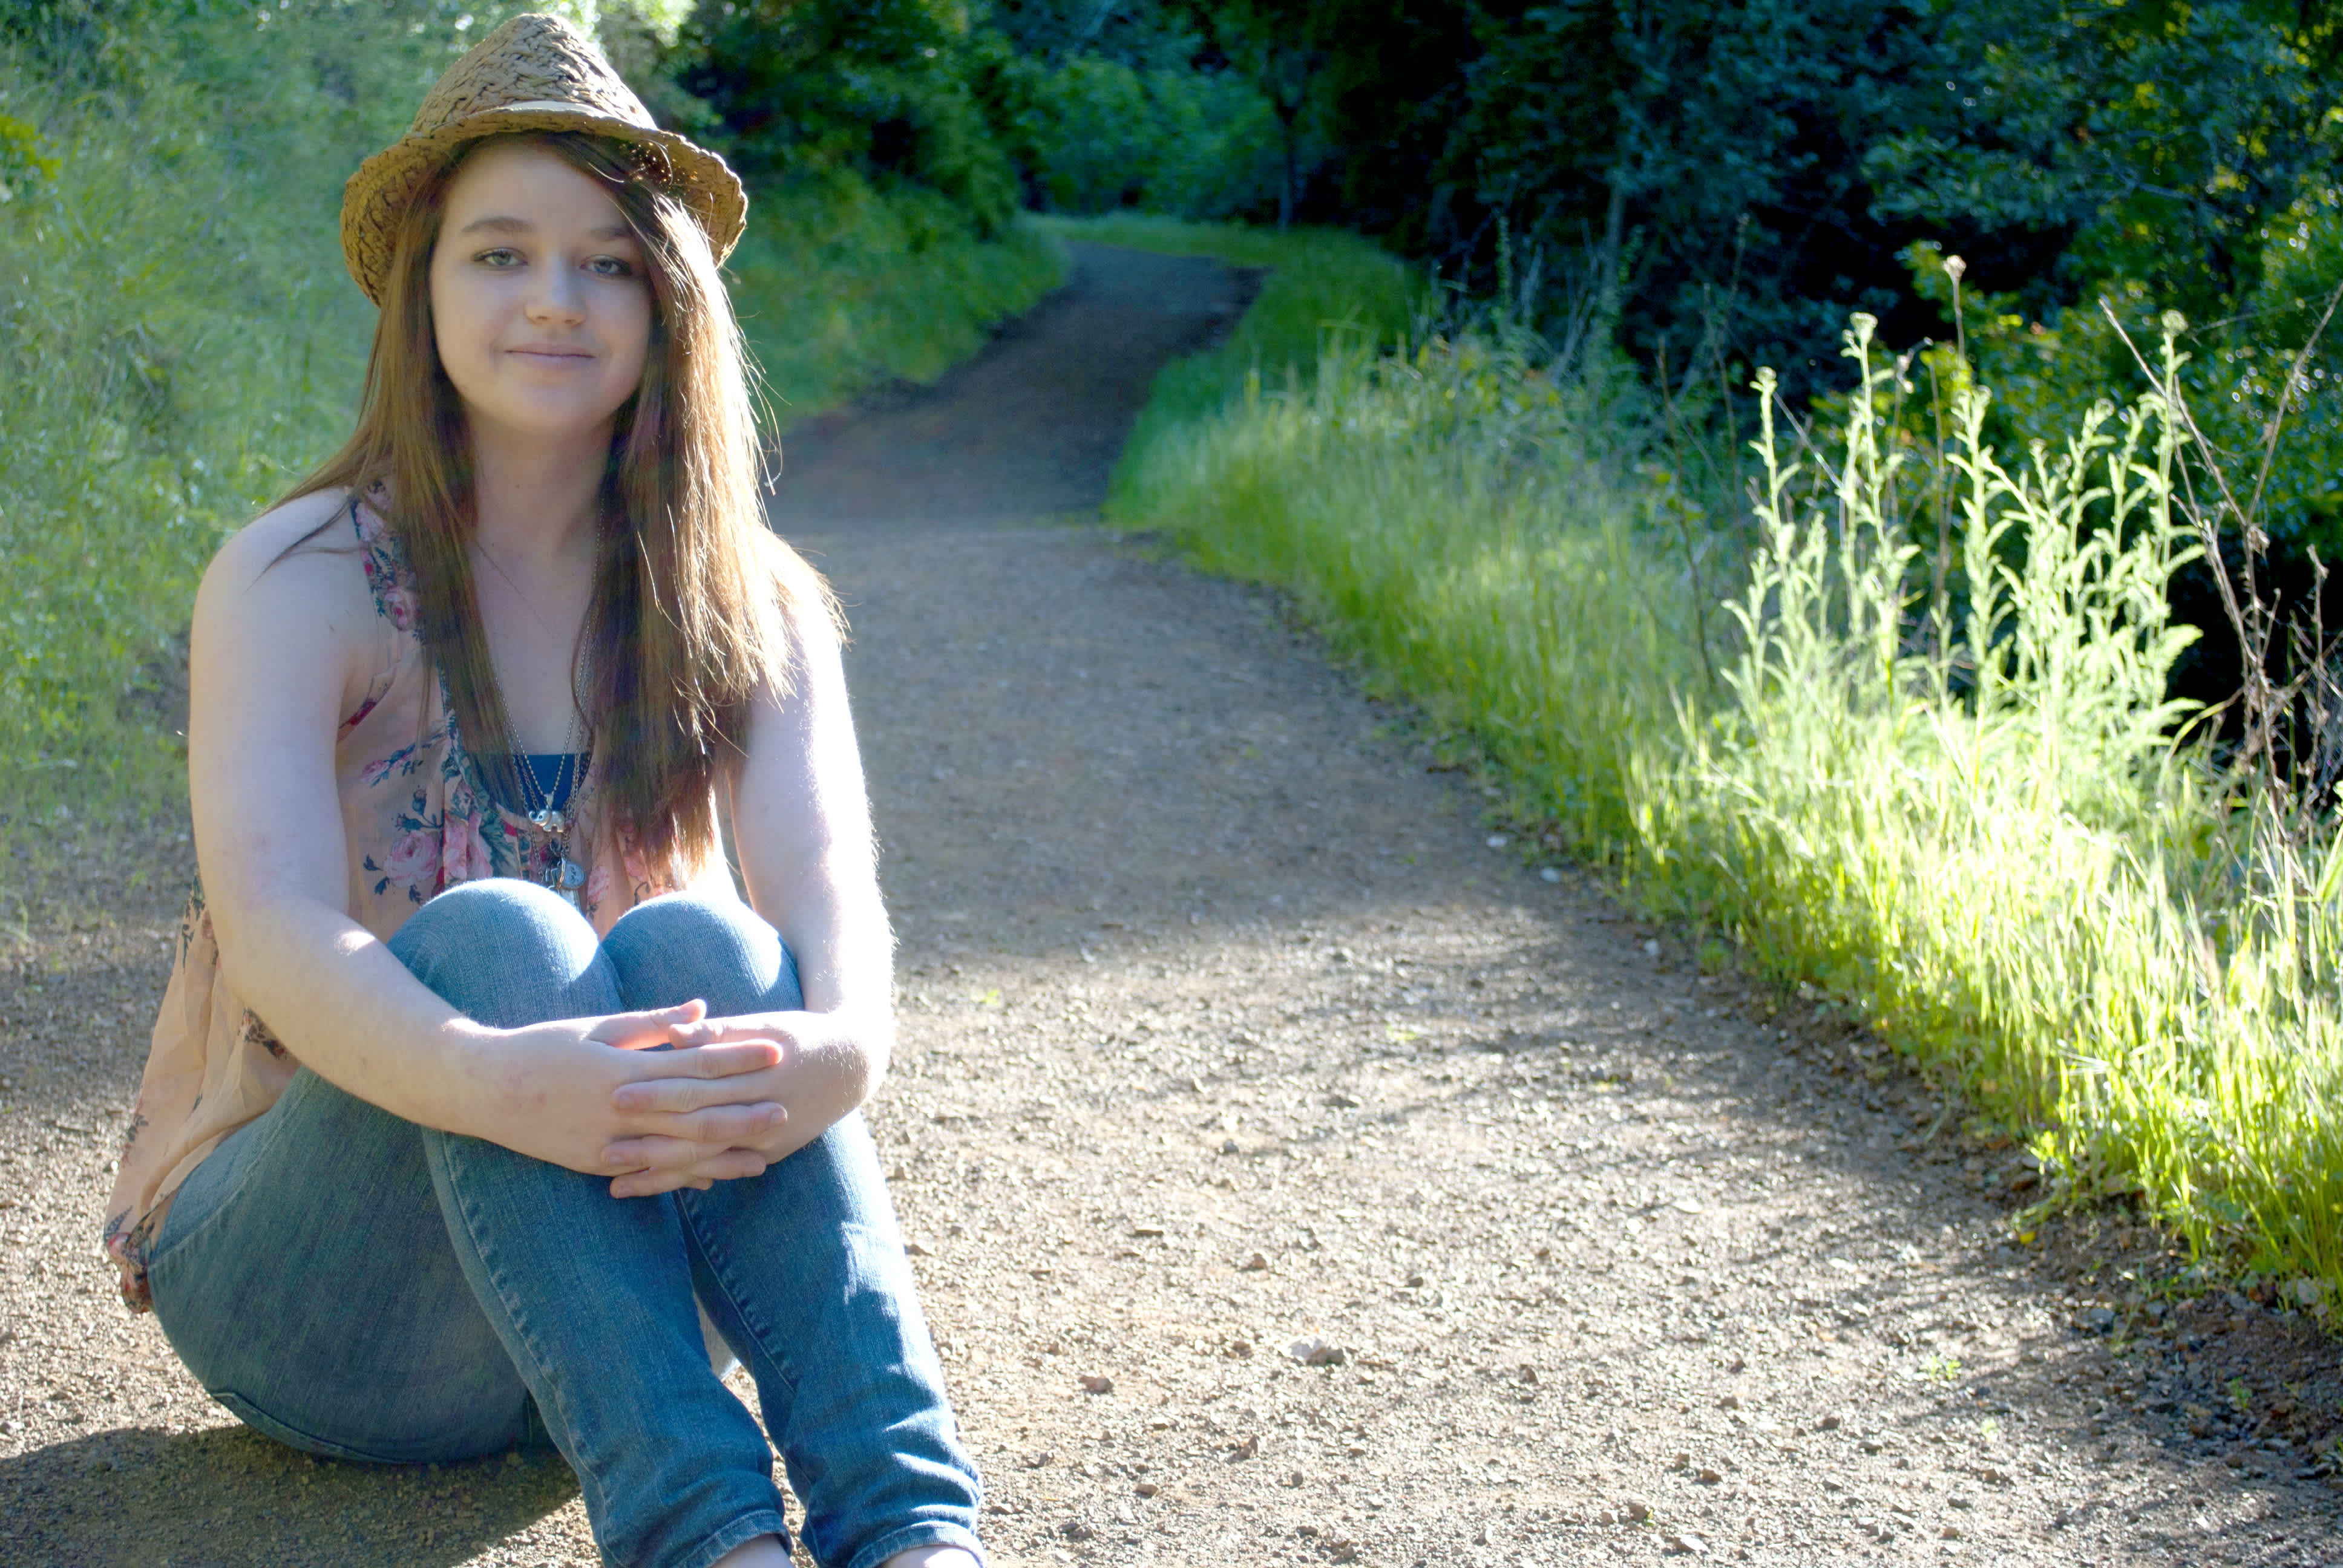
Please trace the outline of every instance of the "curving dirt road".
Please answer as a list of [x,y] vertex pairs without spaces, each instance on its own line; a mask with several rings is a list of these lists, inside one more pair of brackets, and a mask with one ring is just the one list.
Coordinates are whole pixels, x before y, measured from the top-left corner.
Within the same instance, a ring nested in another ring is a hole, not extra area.
[[[1482,819],[1475,788],[1287,626],[1276,603],[1084,527],[1151,370],[1232,317],[1245,282],[1213,265],[1079,246],[1071,286],[940,387],[799,430],[776,516],[840,587],[858,636],[851,670],[903,947],[904,1046],[874,1116],[967,1435],[988,1472],[988,1533],[1001,1563],[1544,1564],[1694,1555],[1748,1563],[2343,1563],[2332,1450],[2343,1383],[2332,1346],[2300,1322],[2231,1296],[2151,1305],[2156,1238],[2107,1215],[2018,1248],[2003,1222],[2016,1152],[1962,1145],[1937,1105],[1827,1010],[1701,974],[1670,933],[1640,929],[1573,869],[1540,868]],[[87,1245],[156,990],[185,844],[167,834],[99,869],[71,900],[0,929],[0,1563],[585,1563],[592,1555],[567,1471],[541,1459],[401,1473],[307,1462],[238,1429],[178,1372],[149,1320],[124,1319]]]

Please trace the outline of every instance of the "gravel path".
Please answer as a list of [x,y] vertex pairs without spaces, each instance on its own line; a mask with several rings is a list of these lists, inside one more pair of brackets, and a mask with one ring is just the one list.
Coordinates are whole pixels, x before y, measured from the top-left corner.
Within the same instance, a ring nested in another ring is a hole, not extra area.
[[[1000,1563],[1536,1564],[1697,1555],[1750,1563],[2343,1563],[2332,1456],[2343,1378],[2333,1346],[2302,1321],[2231,1295],[2167,1305],[2152,1286],[2172,1268],[2155,1237],[2112,1213],[2009,1240],[2018,1152],[1963,1143],[1945,1109],[1826,1007],[1703,972],[1673,933],[1639,927],[1575,870],[1525,856],[1404,712],[1372,702],[1260,593],[1206,578],[1082,526],[1153,367],[1231,319],[1247,282],[1212,265],[1081,246],[1073,284],[941,387],[801,429],[777,512],[846,596],[858,638],[850,665],[902,941],[903,1048],[873,1115],[967,1434],[988,1474],[988,1534]],[[406,1473],[308,1462],[240,1430],[179,1372],[151,1321],[122,1316],[89,1243],[158,986],[185,840],[136,841],[67,897],[0,928],[0,1563],[584,1563],[592,1560],[572,1482],[558,1461],[510,1459]]]

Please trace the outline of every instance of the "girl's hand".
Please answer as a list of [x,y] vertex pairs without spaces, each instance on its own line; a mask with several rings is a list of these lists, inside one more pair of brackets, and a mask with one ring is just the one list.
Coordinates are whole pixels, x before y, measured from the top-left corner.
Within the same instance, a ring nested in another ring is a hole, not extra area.
[[[605,1169],[619,1172],[611,1186],[614,1197],[648,1196],[689,1185],[705,1191],[715,1181],[756,1175],[810,1141],[861,1102],[877,1076],[878,1058],[850,1021],[837,1014],[788,1011],[699,1020],[670,1029],[677,1044],[700,1052],[768,1050],[771,1065],[730,1075],[684,1073],[633,1079],[612,1091],[612,1110],[645,1129],[615,1140],[604,1151]],[[748,1106],[768,1104],[781,1111],[766,1124],[734,1136],[724,1116]],[[682,1060],[684,1050],[656,1057],[659,1063]]]
[[[604,1152],[614,1141],[654,1137],[725,1151],[752,1142],[785,1122],[787,1112],[773,1096],[746,1089],[781,1059],[771,1040],[749,1036],[704,1040],[688,1036],[703,1029],[705,1004],[695,1000],[675,1008],[546,1022],[517,1029],[485,1031],[486,1114],[459,1130],[567,1169],[599,1175],[613,1170]],[[641,1081],[693,1085],[702,1091],[696,1105],[679,1113],[639,1101],[620,1104],[618,1091]],[[749,1159],[719,1160],[706,1175],[749,1174]]]

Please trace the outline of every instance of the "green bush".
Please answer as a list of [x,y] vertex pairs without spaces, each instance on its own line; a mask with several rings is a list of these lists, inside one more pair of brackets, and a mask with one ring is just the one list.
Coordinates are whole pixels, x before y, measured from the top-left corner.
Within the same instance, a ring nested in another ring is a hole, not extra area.
[[[335,232],[341,181],[364,154],[396,134],[439,60],[373,9],[326,7],[225,20],[196,10],[117,8],[52,18],[94,44],[67,72],[48,71],[41,35],[0,41],[0,115],[38,128],[48,174],[15,180],[0,226],[0,555],[12,592],[0,618],[0,785],[13,829],[78,804],[153,803],[176,766],[165,717],[177,679],[176,638],[197,572],[221,538],[331,449],[345,431],[372,312],[344,274]],[[271,68],[323,48],[327,70]]]
[[[2343,316],[2318,331],[2343,273],[2343,215],[2333,194],[2302,201],[2268,228],[2255,286],[2231,317],[2182,330],[2188,358],[2181,373],[2191,410],[2228,467],[2249,479],[2259,468],[2272,423],[2283,408],[2283,462],[2272,465],[2260,496],[2269,534],[2294,552],[2315,549],[2330,561],[2343,557]],[[2134,347],[2157,337],[2163,311],[2149,284],[2117,277],[2097,286],[2089,300],[2059,313],[2054,324],[2027,315],[2016,296],[1967,289],[1961,299],[1966,349],[1979,377],[1997,392],[1990,434],[2015,447],[2035,433],[2073,429],[2107,387],[2142,391],[2154,381]],[[1916,291],[1951,314],[1955,285],[1940,246],[1922,242],[1909,252]],[[2290,397],[2285,388],[2307,347],[2300,379]],[[1932,357],[1939,367],[1949,364],[1953,349],[1945,345]]]
[[939,192],[911,186],[883,194],[850,171],[833,171],[759,191],[749,228],[729,266],[744,328],[783,425],[890,377],[928,382],[981,347],[992,324],[1028,307],[1063,278],[1063,253],[1040,228],[1021,220],[989,240],[967,209]]
[[970,20],[965,7],[947,0],[746,0],[697,8],[667,64],[679,84],[708,105],[720,127],[718,145],[749,174],[761,180],[851,173],[884,186],[905,183],[925,187],[960,206],[987,237],[1006,228],[1018,207],[1015,177],[970,88]]
[[1136,67],[1099,55],[1078,54],[1053,65],[1034,57],[1011,55],[1001,46],[990,63],[985,91],[1004,142],[1028,176],[1036,204],[1044,210],[1087,215],[1129,207],[1186,219],[1217,219],[1273,208],[1280,173],[1278,127],[1271,106],[1252,85],[1233,73]]

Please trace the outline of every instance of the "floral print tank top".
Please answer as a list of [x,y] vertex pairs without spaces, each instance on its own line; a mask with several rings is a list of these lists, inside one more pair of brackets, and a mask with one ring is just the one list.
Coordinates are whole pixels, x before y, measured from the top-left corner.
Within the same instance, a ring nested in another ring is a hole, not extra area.
[[[508,875],[545,883],[551,849],[545,837],[494,798],[482,768],[462,742],[442,684],[432,672],[416,628],[419,601],[403,550],[373,509],[353,500],[346,513],[377,612],[377,665],[366,696],[338,724],[335,774],[348,850],[348,913],[378,938],[388,939],[415,910],[445,889],[474,879]],[[269,1110],[300,1065],[239,997],[219,953],[198,880],[180,924],[175,959],[108,1204],[102,1243],[120,1271],[124,1299],[135,1311],[150,1309],[146,1261],[175,1191],[226,1136]],[[591,792],[580,802],[570,846],[588,871],[581,906],[599,933],[636,903],[660,893],[729,879],[720,856],[706,866],[652,868],[596,812]]]

